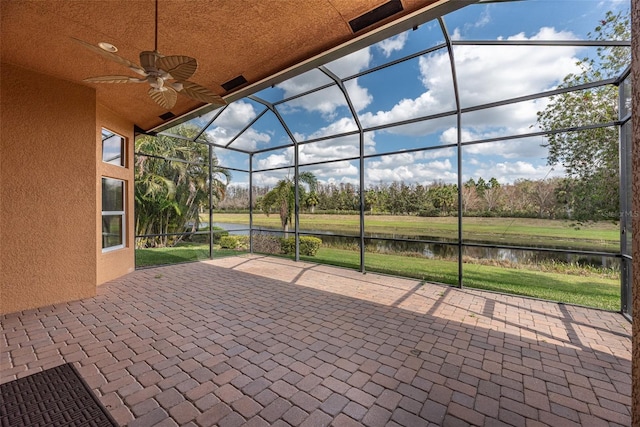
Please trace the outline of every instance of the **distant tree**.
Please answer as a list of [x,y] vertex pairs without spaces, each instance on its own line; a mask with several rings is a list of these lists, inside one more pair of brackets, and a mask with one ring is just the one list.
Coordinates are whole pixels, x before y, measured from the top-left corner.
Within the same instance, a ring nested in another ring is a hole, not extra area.
[[[276,186],[263,196],[261,200],[261,208],[268,217],[273,209],[276,209],[279,214],[283,231],[287,233],[291,224],[295,206],[295,185],[293,179],[288,177],[279,181]],[[298,179],[299,183],[305,183],[315,192],[317,180],[314,174],[307,171],[299,174]],[[306,192],[303,186],[299,185],[299,192],[300,200],[304,200]]]
[[483,193],[483,199],[485,200],[487,211],[491,212],[497,209],[501,200],[502,194],[502,189],[499,183],[496,178],[492,177],[487,185],[486,183]]
[[532,189],[535,181],[527,179],[516,179],[513,184],[507,186],[503,186],[503,192],[505,201],[504,204],[512,212],[518,212],[522,215],[528,216],[533,214],[534,209],[531,197]]
[[481,177],[479,177],[475,185],[476,191],[476,193],[479,198],[483,198],[484,196],[484,191],[489,188],[489,186],[487,182]]
[[521,187],[515,184],[509,184],[502,186],[502,190],[504,198],[504,209],[509,215],[513,215],[517,212],[521,213],[523,207],[521,191]]
[[247,187],[239,185],[232,186],[228,186],[226,190],[225,198],[217,203],[216,208],[221,210],[238,209],[242,209],[244,210],[249,208],[249,190]]
[[315,213],[315,208],[318,204],[319,203],[319,199],[318,195],[316,191],[312,191],[306,196],[305,201],[305,203],[307,207],[309,207],[311,213]]
[[457,185],[438,183],[430,187],[428,193],[434,207],[445,214],[449,214],[455,207],[457,195]]
[[476,188],[476,184],[472,177],[464,183],[461,192],[462,197],[463,213],[466,213],[470,210],[476,210],[478,207],[478,196]]
[[365,209],[372,214],[377,210],[378,206],[379,199],[377,190],[373,188],[365,190]]
[[[611,213],[619,210],[618,145],[618,130],[616,126],[584,130],[577,132],[551,133],[547,135],[547,141],[545,145],[549,150],[548,165],[563,164],[570,179],[564,182],[565,186],[567,208],[575,219],[584,220],[596,220],[610,218]],[[570,92],[554,96],[544,110],[538,113],[538,122],[542,129],[548,131],[571,128],[582,125],[615,122],[618,118],[618,88],[611,85],[580,91]],[[598,61],[594,58],[585,58],[577,63],[582,72],[567,75],[559,87],[569,87],[617,76],[631,63],[630,48],[620,47],[600,47],[597,51]],[[596,40],[631,40],[629,12],[616,14],[609,11],[589,37]]]
[[533,185],[530,194],[535,206],[538,208],[538,217],[540,218],[552,216],[553,210],[556,202],[555,197],[558,180],[550,179],[536,181]]

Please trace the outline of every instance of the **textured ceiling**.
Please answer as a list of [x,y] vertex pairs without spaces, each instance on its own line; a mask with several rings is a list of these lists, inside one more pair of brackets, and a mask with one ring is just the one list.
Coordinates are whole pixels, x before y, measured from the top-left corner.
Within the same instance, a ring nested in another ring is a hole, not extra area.
[[[260,82],[312,58],[342,46],[352,41],[364,38],[390,23],[422,13],[435,13],[440,8],[457,8],[472,1],[466,0],[391,0],[402,4],[403,10],[354,34],[348,22],[384,4],[388,0],[158,0],[158,51],[166,55],[187,55],[197,59],[200,66],[191,80],[229,99],[242,87],[227,92],[220,85],[242,74],[248,82],[244,88]],[[72,37],[93,44],[104,41],[111,43],[119,49],[117,54],[137,64],[139,51],[154,49],[154,0],[1,0],[1,61],[71,81],[81,82],[84,78],[101,75],[136,75],[124,67],[74,43]],[[98,101],[144,130],[152,129],[165,123],[159,116],[168,112],[147,97],[148,84],[103,84],[96,86]],[[170,111],[180,117],[204,104],[179,95],[177,104]]]

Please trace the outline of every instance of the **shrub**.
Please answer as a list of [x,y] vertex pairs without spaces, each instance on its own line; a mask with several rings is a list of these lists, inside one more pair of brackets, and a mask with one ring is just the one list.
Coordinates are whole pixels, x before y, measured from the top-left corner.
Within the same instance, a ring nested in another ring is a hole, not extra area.
[[301,236],[300,239],[300,254],[308,256],[315,256],[317,253],[323,241],[319,238],[311,236]]
[[220,238],[220,244],[221,248],[239,250],[247,250],[249,242],[249,237],[240,235],[228,235]]
[[280,248],[282,253],[290,255],[295,254],[295,237],[290,237],[286,238],[281,238],[280,241]]
[[[317,253],[323,241],[319,238],[311,236],[300,236],[299,241],[300,246],[299,249],[300,255],[309,256],[315,256]],[[282,238],[280,243],[282,252],[286,254],[295,254],[295,237],[290,237],[288,238]]]
[[[215,226],[213,228],[214,233],[213,236],[213,240],[214,244],[219,243],[221,238],[229,235],[229,232],[223,228]],[[192,234],[189,240],[195,243],[209,243],[209,234]],[[205,231],[209,231],[209,227],[205,227],[198,230],[200,232]]]

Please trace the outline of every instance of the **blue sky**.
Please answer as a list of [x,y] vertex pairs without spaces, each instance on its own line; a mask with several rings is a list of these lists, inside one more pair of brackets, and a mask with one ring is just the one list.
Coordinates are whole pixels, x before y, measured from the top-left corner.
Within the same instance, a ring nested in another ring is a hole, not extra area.
[[[579,71],[575,63],[584,56],[595,56],[595,49],[576,46],[477,46],[462,45],[453,47],[462,109],[554,89],[567,74]],[[531,0],[519,2],[472,5],[444,17],[446,27],[453,40],[584,40],[609,10],[627,10],[630,2],[614,0]],[[408,61],[344,82],[362,127],[368,128],[423,116],[456,111],[449,54],[446,49],[439,49]],[[456,183],[458,173],[455,147],[445,147],[457,141],[456,117],[450,116],[408,125],[367,132],[364,139],[364,154],[373,155],[423,147],[441,147],[434,150],[405,152],[391,156],[370,157],[365,163],[365,182],[366,186],[393,181],[427,184],[436,181]],[[217,143],[250,151],[278,147],[284,147],[254,156],[254,170],[294,165],[291,140],[270,110],[238,137],[239,132],[264,111],[264,106],[252,100],[244,99],[232,103],[206,132]],[[539,179],[563,175],[563,168],[547,166],[543,137],[532,137],[463,147],[462,180],[495,177],[503,184],[518,179]],[[277,109],[299,142],[358,130],[344,96],[335,86],[278,105]],[[327,64],[326,68],[342,79],[396,59],[442,44],[445,38],[437,21],[433,21]],[[547,106],[548,98],[529,101],[463,114],[461,130],[463,141],[524,134],[535,130],[537,112]],[[359,155],[358,135],[336,138],[300,145],[300,165],[332,160],[340,161],[302,168],[312,171],[321,182],[359,182],[359,161],[342,160]],[[333,82],[317,69],[255,94],[268,102],[276,102]],[[248,170],[248,156],[228,150],[215,149],[221,165]],[[284,170],[256,174],[255,185],[272,185],[292,170]],[[234,174],[233,183],[246,185],[248,174]],[[211,115],[193,122],[206,123]]]

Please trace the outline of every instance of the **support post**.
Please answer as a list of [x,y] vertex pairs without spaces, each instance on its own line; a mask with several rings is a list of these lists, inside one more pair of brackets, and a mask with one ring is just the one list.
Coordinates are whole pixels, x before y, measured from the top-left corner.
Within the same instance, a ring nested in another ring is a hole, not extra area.
[[214,255],[213,250],[213,240],[214,242],[213,233],[213,172],[213,148],[210,144],[208,147],[208,180],[209,218],[208,222],[209,224],[209,258],[212,259]]

